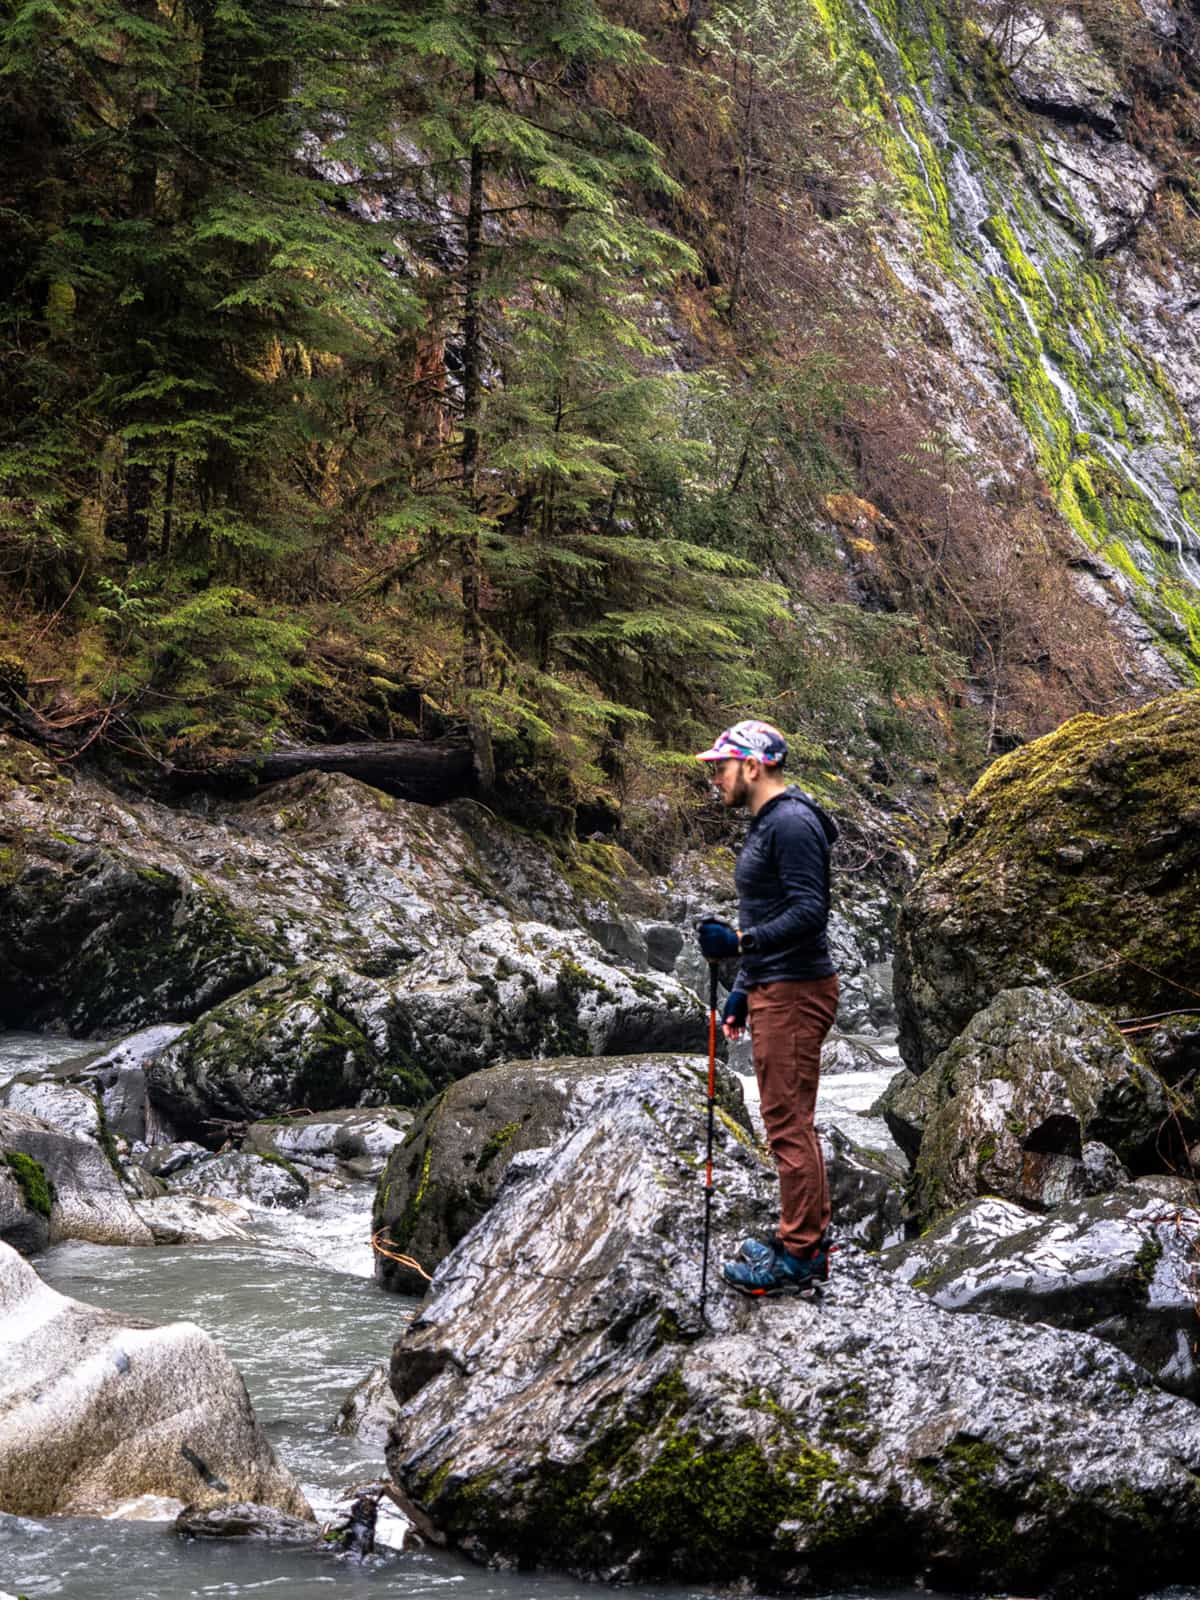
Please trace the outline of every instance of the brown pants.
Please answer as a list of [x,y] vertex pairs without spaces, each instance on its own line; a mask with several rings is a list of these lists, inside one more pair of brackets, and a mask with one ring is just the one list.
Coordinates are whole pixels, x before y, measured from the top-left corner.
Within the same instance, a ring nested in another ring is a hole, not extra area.
[[749,990],[749,1015],[754,1063],[768,1143],[778,1171],[781,1199],[780,1235],[788,1251],[799,1254],[809,1251],[830,1223],[830,1205],[825,1166],[813,1123],[822,1043],[834,1022],[840,985],[836,975],[812,981],[782,981],[754,987]]

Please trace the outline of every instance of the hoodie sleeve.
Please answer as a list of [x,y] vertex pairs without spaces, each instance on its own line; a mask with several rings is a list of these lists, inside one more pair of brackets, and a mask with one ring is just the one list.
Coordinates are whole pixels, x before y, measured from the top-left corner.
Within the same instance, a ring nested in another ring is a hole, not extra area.
[[827,846],[816,820],[799,807],[789,806],[773,819],[772,845],[784,906],[779,913],[743,932],[753,934],[751,955],[769,954],[787,947],[823,929],[828,917],[827,884]]

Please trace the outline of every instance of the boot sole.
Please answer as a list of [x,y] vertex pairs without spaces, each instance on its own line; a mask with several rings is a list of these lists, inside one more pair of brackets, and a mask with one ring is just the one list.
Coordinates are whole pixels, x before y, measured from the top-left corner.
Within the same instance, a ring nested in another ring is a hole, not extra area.
[[724,1286],[748,1298],[756,1299],[796,1297],[803,1298],[819,1298],[823,1293],[827,1283],[823,1280],[815,1280],[803,1285],[783,1285],[766,1289],[747,1287],[723,1279]]

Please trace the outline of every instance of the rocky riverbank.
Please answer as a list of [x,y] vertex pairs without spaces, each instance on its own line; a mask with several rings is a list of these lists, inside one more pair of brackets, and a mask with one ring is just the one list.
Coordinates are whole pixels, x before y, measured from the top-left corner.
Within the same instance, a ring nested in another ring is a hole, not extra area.
[[[289,780],[250,800],[179,812],[45,772],[28,751],[7,745],[0,990],[8,1022],[86,1023],[110,1037],[0,1081],[0,1237],[28,1252],[71,1237],[142,1246],[243,1235],[254,1219],[376,1175],[377,1282],[425,1299],[392,1353],[389,1386],[368,1379],[345,1405],[341,1425],[384,1444],[395,1485],[457,1547],[491,1563],[563,1567],[593,1579],[703,1581],[743,1578],[783,1591],[866,1581],[1004,1587],[1057,1595],[1132,1595],[1185,1574],[1199,1519],[1191,1487],[1200,1468],[1200,1386],[1192,1353],[1199,1209],[1191,1179],[1200,1016],[1171,1001],[1200,992],[1189,913],[1198,885],[1191,817],[1200,805],[1198,696],[1177,695],[1124,717],[1081,719],[990,769],[901,911],[898,997],[905,1062],[870,1117],[841,1113],[823,1129],[843,1248],[823,1300],[748,1305],[718,1288],[719,1258],[772,1224],[774,1180],[733,1062],[720,1069],[715,1230],[708,1299],[700,1316],[704,1031],[691,920],[732,904],[727,854],[690,858],[656,879],[611,846],[541,844],[462,802],[433,812],[331,776]],[[888,1069],[889,916],[877,888],[858,884],[834,921],[847,998],[824,1062],[829,1078],[882,1084]]]

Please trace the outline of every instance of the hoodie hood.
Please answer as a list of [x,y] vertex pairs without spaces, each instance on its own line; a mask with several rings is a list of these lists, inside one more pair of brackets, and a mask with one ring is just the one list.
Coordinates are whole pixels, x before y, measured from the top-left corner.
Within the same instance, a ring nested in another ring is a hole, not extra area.
[[817,801],[794,785],[789,785],[784,792],[786,796],[801,802],[811,810],[820,822],[828,844],[832,847],[840,835],[840,831],[835,821]]

